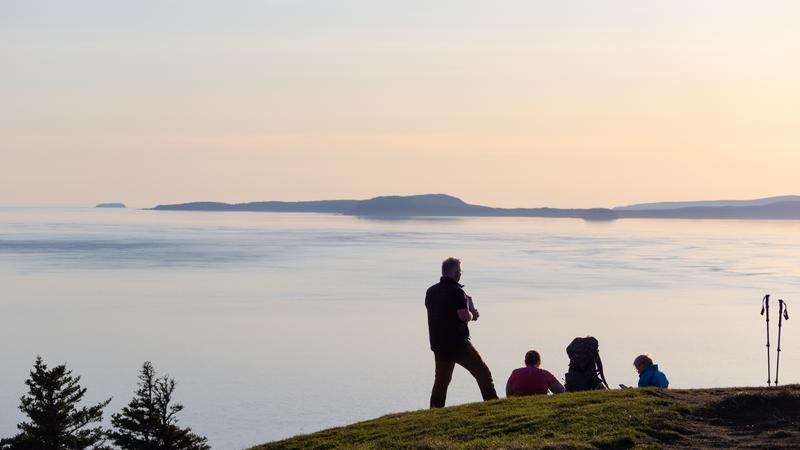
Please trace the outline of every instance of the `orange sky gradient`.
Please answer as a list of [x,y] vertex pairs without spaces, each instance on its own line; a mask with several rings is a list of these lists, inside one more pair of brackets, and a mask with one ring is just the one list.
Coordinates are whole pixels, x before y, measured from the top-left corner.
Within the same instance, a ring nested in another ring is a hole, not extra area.
[[286,2],[171,2],[167,5],[86,1],[69,10],[57,3],[3,2],[0,12],[0,206],[82,206],[104,201],[123,201],[134,207],[199,200],[236,202],[275,199],[365,198],[388,194],[450,193],[470,202],[498,206],[610,207],[645,201],[746,198],[800,193],[800,3],[791,1],[623,2],[401,2]]

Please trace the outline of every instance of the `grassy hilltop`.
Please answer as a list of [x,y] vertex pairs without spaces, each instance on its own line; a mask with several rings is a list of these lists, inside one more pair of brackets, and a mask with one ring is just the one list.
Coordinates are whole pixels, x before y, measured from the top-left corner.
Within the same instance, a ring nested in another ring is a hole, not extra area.
[[631,389],[505,399],[496,401],[389,415],[377,419],[257,446],[250,450],[283,449],[529,449],[560,448],[603,449],[680,447],[687,448],[800,448],[800,384],[776,388],[739,388],[688,390]]

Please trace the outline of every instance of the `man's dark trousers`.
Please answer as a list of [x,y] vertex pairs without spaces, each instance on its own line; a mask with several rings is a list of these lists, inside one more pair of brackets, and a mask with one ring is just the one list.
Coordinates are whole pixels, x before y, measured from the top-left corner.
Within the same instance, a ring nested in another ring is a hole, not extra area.
[[435,379],[430,400],[430,408],[444,407],[448,388],[451,379],[455,364],[459,364],[471,373],[477,382],[484,400],[498,399],[490,370],[472,344],[468,343],[464,348],[456,350],[434,352],[435,360]]

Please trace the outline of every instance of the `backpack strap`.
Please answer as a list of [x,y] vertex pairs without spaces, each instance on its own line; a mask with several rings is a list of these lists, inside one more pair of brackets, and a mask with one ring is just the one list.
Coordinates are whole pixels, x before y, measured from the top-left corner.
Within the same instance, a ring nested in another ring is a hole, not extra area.
[[604,375],[602,362],[598,351],[596,362],[597,362],[597,366],[601,380],[606,389],[610,389]]

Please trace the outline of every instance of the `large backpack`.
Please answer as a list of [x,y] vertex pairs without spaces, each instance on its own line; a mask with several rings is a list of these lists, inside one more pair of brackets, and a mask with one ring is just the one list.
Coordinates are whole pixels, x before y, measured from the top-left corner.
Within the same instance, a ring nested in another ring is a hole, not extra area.
[[597,339],[588,335],[587,337],[577,337],[567,346],[566,351],[570,360],[569,365],[569,371],[565,375],[565,387],[567,391],[578,391],[608,388],[608,384],[603,373],[603,368],[599,353],[599,344]]

